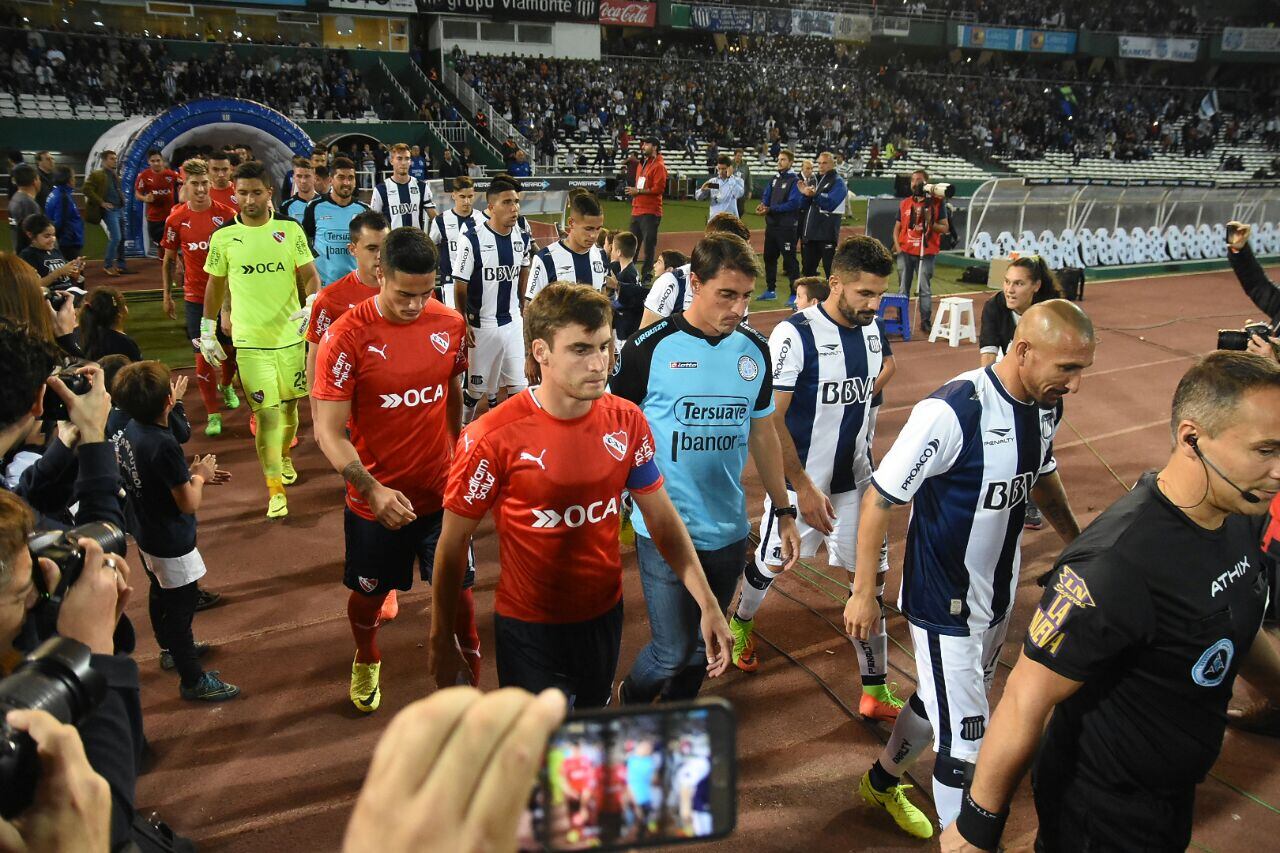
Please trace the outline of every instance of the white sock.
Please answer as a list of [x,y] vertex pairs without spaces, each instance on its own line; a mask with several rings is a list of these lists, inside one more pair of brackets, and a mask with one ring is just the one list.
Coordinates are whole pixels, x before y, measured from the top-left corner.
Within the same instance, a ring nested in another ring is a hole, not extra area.
[[[887,669],[888,639],[883,609],[881,617],[867,640],[853,640],[858,649],[858,660],[861,679],[864,687],[881,685],[885,684]],[[876,595],[879,603],[883,604],[884,581],[886,568],[882,567],[878,575]],[[853,587],[853,572],[849,573],[849,581],[851,592]]]
[[901,710],[879,760],[882,767],[891,774],[899,778],[908,770],[923,751],[932,744],[933,732],[931,723],[917,711],[919,700],[913,695],[911,699]]
[[932,786],[934,794],[935,806],[938,816],[938,827],[945,829],[956,820],[960,811],[964,789],[944,784],[935,779]]
[[753,619],[767,593],[769,587],[781,572],[775,572],[756,560],[746,563],[736,614],[739,620],[746,621]]
[[464,392],[463,397],[463,402],[462,425],[464,426],[474,421],[479,400],[470,396]]

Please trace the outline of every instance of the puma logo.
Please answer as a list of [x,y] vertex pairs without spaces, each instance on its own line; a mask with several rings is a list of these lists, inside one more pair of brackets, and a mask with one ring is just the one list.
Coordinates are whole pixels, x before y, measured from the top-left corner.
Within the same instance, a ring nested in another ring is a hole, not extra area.
[[385,351],[388,345],[384,344],[381,348],[370,345],[367,346],[368,351],[380,355],[384,360],[388,360],[388,358]]
[[519,458],[521,461],[526,460],[536,463],[542,470],[546,470],[544,462],[542,457],[545,456],[546,450],[545,448],[537,457],[527,452],[522,451]]

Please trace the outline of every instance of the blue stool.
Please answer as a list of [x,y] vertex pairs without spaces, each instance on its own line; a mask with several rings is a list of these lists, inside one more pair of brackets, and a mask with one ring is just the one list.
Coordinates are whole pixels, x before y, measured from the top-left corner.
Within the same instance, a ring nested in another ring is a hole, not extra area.
[[[911,341],[911,321],[910,298],[904,295],[887,293],[881,297],[877,314],[884,323],[887,334],[900,334],[904,341]],[[888,308],[897,308],[897,320],[889,319],[886,314]]]

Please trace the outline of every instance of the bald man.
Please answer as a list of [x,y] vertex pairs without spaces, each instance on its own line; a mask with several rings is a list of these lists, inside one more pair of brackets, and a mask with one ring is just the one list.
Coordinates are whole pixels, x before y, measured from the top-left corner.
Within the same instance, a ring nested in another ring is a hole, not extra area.
[[906,798],[899,778],[937,735],[934,789],[940,827],[946,828],[959,814],[963,788],[976,760],[988,720],[987,695],[1007,628],[1019,577],[1020,546],[1026,502],[1030,494],[1066,544],[1081,533],[1059,477],[1052,448],[1066,395],[1078,391],[1084,370],[1092,364],[1095,345],[1093,326],[1082,310],[1067,300],[1049,300],[1026,310],[1008,353],[1001,363],[960,374],[915,406],[906,425],[874,474],[861,508],[855,577],[844,615],[848,632],[864,641],[882,617],[875,591],[879,552],[895,508],[914,501],[908,532],[899,604],[908,621],[917,661],[918,689],[901,711],[881,757],[861,779],[860,794],[867,803],[884,808],[905,832],[924,839],[933,835],[933,823]]

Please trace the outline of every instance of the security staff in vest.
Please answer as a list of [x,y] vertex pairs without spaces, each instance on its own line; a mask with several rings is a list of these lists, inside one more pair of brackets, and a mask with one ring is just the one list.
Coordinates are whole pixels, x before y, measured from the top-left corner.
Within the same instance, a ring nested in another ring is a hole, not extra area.
[[817,157],[818,177],[813,184],[801,182],[799,190],[809,201],[805,211],[801,234],[803,238],[802,250],[803,276],[815,276],[820,259],[826,278],[830,277],[835,248],[839,240],[841,222],[844,214],[848,192],[846,182],[836,173],[833,153],[824,151]]
[[781,254],[785,276],[789,279],[790,292],[789,305],[795,306],[795,281],[799,276],[799,267],[796,256],[796,246],[799,234],[800,213],[805,199],[799,188],[800,176],[791,170],[795,155],[785,148],[778,153],[777,172],[763,192],[762,201],[755,209],[756,215],[764,215],[766,223],[764,249],[766,289],[757,299],[761,301],[776,300],[777,261]]
[[1253,353],[1217,351],[1203,358],[1183,375],[1172,400],[1172,449],[1164,469],[1143,475],[1131,491],[1105,511],[1060,555],[1026,633],[1022,652],[986,730],[970,788],[965,792],[959,818],[942,836],[942,850],[996,850],[1014,791],[1029,764],[1039,828],[1035,849],[1044,853],[1092,850],[1183,851],[1191,844],[1194,794],[1221,752],[1231,690],[1238,674],[1274,702],[1280,701],[1280,652],[1261,624],[1268,595],[1261,538],[1272,497],[1280,490],[1280,366]]

